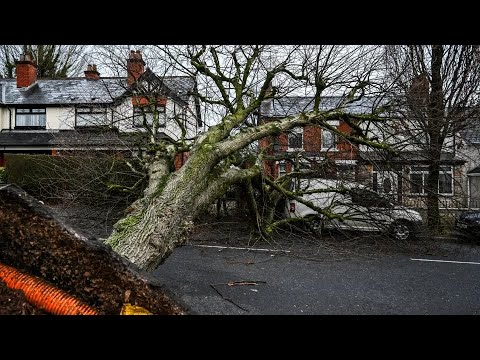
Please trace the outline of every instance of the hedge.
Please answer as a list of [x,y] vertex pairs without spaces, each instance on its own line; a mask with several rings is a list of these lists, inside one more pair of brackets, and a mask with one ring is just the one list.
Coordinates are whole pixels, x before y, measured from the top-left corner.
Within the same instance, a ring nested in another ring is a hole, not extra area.
[[[50,202],[75,201],[86,203],[94,203],[100,201],[115,201],[139,197],[144,188],[145,183],[132,192],[124,191],[125,187],[132,187],[140,178],[132,172],[123,159],[115,159],[110,156],[93,153],[80,156],[55,156],[47,155],[5,154],[5,161],[6,168],[9,183],[15,184],[32,195],[42,200]],[[135,167],[140,168],[138,162]]]

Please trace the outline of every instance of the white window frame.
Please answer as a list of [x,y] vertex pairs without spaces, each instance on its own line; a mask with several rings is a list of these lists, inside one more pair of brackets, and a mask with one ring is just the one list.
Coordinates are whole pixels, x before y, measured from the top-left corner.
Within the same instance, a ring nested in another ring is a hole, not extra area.
[[[337,135],[333,132],[327,129],[322,128],[321,137],[321,151],[337,151],[337,146],[338,142],[337,139]],[[329,145],[325,147],[327,137],[325,136],[328,134],[329,141]]]
[[[334,133],[334,132],[327,129],[322,128],[321,141],[322,141],[321,146],[321,151],[337,151],[338,139],[337,134]],[[332,126],[336,128],[340,125],[340,121],[338,120],[329,120],[327,121],[328,125]],[[325,146],[326,140],[325,142],[325,137],[328,133],[329,141],[330,146]],[[333,147],[331,144],[332,140],[333,142]]]
[[[454,194],[454,183],[453,170],[453,166],[449,165],[442,165],[440,166],[439,179],[439,185],[438,183],[439,191],[439,195],[449,196],[453,196]],[[451,192],[449,193],[440,193],[440,177],[443,175],[450,175],[450,182]],[[444,170],[441,168],[447,168],[448,166],[449,170]]]
[[277,169],[278,177],[282,176],[286,174],[287,174],[287,169],[286,165],[287,165],[285,161],[277,161]]
[[[447,196],[454,196],[454,182],[453,172],[454,170],[452,165],[440,165],[438,189],[439,190],[438,195]],[[418,165],[411,166],[411,169],[414,167],[421,168],[416,170],[410,170],[410,177],[409,175],[410,184],[412,184],[412,174],[422,174],[422,178],[421,191],[423,191],[419,193],[415,193],[410,190],[410,195],[426,196],[425,188],[428,175],[428,166]],[[449,173],[451,181],[451,189],[452,189],[451,193],[440,193],[440,176],[444,175]],[[446,167],[450,169],[446,171],[441,169]]]

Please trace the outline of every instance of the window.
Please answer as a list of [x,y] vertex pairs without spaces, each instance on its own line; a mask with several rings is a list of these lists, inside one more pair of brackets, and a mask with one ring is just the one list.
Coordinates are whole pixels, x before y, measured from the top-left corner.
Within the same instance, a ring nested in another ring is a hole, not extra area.
[[283,162],[278,162],[278,175],[279,177],[285,175],[287,172],[286,163],[282,161]]
[[[418,195],[426,195],[426,189],[425,189],[428,176],[428,166],[412,166],[410,175],[411,187],[411,194]],[[452,166],[440,166],[439,178],[438,185],[438,193],[445,195],[453,195],[453,170]]]
[[441,166],[440,168],[439,179],[439,194],[443,194],[452,195],[453,193],[453,174],[452,167],[450,166]]
[[428,168],[425,166],[413,166],[412,165],[410,174],[411,188],[411,194],[415,194],[420,195],[426,194],[425,190],[426,182],[428,175]]
[[80,107],[76,109],[76,120],[75,127],[92,126],[97,126],[108,125],[109,123],[107,119],[107,109],[99,107]]
[[16,111],[15,128],[46,128],[46,108],[17,108]]
[[321,143],[322,150],[335,150],[336,148],[336,135],[332,132],[328,130],[324,129],[322,129],[322,145]]
[[153,126],[155,116],[158,116],[158,127],[165,127],[166,119],[165,106],[153,106],[155,107],[147,106],[142,107],[140,106],[135,106],[133,116],[133,123],[134,127],[143,127],[145,119],[147,126]]
[[288,148],[291,150],[302,149],[303,147],[303,128],[299,128],[301,129],[295,129],[291,130],[288,134]]
[[398,175],[393,171],[383,171],[375,170],[372,174],[372,190],[380,194],[388,194],[390,195],[398,193]]

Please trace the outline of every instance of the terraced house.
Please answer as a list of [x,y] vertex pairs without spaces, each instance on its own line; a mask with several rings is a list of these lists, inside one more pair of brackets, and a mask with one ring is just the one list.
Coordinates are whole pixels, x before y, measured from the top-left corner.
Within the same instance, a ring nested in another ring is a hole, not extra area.
[[[6,153],[46,154],[57,155],[65,151],[77,150],[81,151],[90,149],[124,151],[136,146],[141,150],[141,143],[137,135],[161,137],[177,140],[181,135],[181,126],[185,129],[187,137],[194,137],[202,126],[198,102],[193,95],[196,87],[195,78],[183,76],[160,77],[147,68],[140,52],[132,50],[126,60],[126,72],[124,77],[101,77],[96,65],[88,65],[83,77],[51,79],[37,78],[36,65],[29,54],[23,54],[16,63],[16,78],[8,79],[0,79],[0,166],[4,165]],[[175,159],[177,169],[185,160],[183,154]],[[158,116],[158,126],[151,132],[154,116]],[[152,96],[156,97],[152,103]]]
[[[418,208],[426,208],[426,194],[425,189],[428,167],[431,160],[412,138],[406,137],[401,125],[394,117],[386,119],[380,124],[361,124],[364,128],[368,127],[369,137],[384,141],[397,150],[395,156],[391,156],[382,151],[374,150],[363,145],[359,146],[352,144],[344,138],[326,129],[313,125],[297,128],[279,135],[263,139],[260,143],[260,149],[270,157],[264,162],[265,173],[274,178],[289,172],[297,165],[300,169],[316,168],[320,170],[321,177],[359,182],[367,185],[380,194],[387,194],[403,205]],[[455,134],[447,139],[441,153],[439,187],[440,208],[454,209],[480,206],[479,189],[480,170],[479,126]],[[266,122],[307,111],[312,111],[314,102],[313,97],[293,96],[265,101],[261,108],[258,121]],[[375,97],[364,97],[359,101],[345,105],[344,110],[354,114],[369,114],[382,101]],[[319,110],[327,111],[336,108],[342,100],[341,96],[322,97]],[[329,125],[339,129],[344,134],[352,134],[352,130],[343,120],[331,120]]]

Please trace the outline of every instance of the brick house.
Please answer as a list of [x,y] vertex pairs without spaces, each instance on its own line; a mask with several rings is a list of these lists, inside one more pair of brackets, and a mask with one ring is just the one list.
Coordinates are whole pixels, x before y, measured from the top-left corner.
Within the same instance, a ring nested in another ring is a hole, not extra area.
[[[45,154],[57,155],[66,151],[95,149],[127,152],[134,147],[141,151],[143,142],[148,133],[145,129],[153,123],[153,114],[159,114],[159,127],[155,137],[179,140],[181,132],[176,122],[180,120],[187,131],[187,137],[194,137],[202,128],[202,123],[198,99],[193,95],[196,89],[196,82],[194,78],[186,76],[172,76],[160,77],[147,68],[140,52],[132,50],[126,60],[126,72],[124,77],[101,77],[96,65],[88,65],[83,77],[48,79],[37,78],[37,67],[29,54],[22,55],[16,63],[16,79],[0,79],[0,166],[4,165],[5,154],[12,153]],[[180,167],[186,159],[186,154],[181,154],[175,160],[176,168]]]
[[[359,149],[344,139],[340,138],[330,131],[315,125],[308,125],[304,127],[294,128],[288,132],[262,139],[259,143],[259,148],[271,157],[285,157],[284,159],[272,160],[266,160],[263,165],[265,173],[274,178],[291,171],[294,165],[296,155],[301,154],[300,168],[308,168],[321,167],[326,177],[335,178],[339,177],[356,180],[356,167]],[[269,100],[263,103],[260,109],[258,122],[263,123],[297,114],[303,111],[310,111],[313,107],[313,97],[304,97],[292,96]],[[335,107],[340,99],[339,97],[323,97],[320,106],[322,111]],[[331,120],[328,125],[336,127],[345,134],[349,134],[353,131],[343,120]],[[354,106],[350,106],[350,111],[362,113],[362,106],[368,106],[367,102]]]
[[[385,129],[369,127],[368,136],[393,144],[402,143],[402,149],[398,148],[397,156],[390,156],[384,152],[353,144],[329,131],[318,126],[312,125],[293,129],[280,135],[262,139],[259,143],[259,149],[270,156],[263,162],[264,172],[271,177],[275,178],[291,171],[296,160],[296,155],[301,154],[303,158],[299,168],[323,167],[320,173],[322,177],[354,181],[367,185],[377,192],[391,196],[399,203],[416,208],[426,208],[425,184],[430,160],[424,156],[423,152],[413,144],[406,145],[399,141],[401,130],[387,120],[382,126],[388,129],[389,136],[386,135]],[[469,205],[466,184],[466,157],[457,151],[457,142],[448,140],[441,155],[439,188],[440,208],[462,208]],[[259,123],[272,121],[313,109],[314,97],[300,97],[296,96],[269,100],[263,103],[259,113]],[[359,101],[347,106],[346,111],[356,114],[370,113],[379,99],[372,97],[365,97]],[[333,96],[322,98],[320,105],[321,110],[334,109],[342,98]],[[329,121],[330,126],[336,126],[342,133],[351,134],[352,130],[344,121]],[[469,184],[473,184],[480,176],[478,169],[472,169]]]

